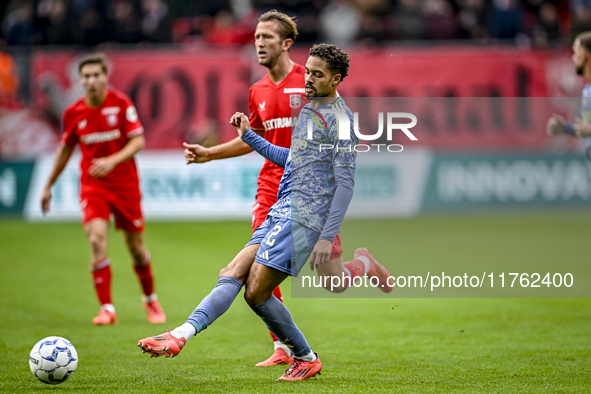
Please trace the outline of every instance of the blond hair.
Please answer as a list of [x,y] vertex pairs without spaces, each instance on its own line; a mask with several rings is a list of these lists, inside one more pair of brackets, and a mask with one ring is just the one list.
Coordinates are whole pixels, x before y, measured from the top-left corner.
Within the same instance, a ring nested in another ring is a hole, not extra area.
[[291,39],[295,41],[295,39],[298,34],[297,27],[295,21],[295,17],[291,17],[283,13],[276,10],[271,10],[261,15],[256,23],[271,21],[277,21],[279,33],[283,41],[286,39]]

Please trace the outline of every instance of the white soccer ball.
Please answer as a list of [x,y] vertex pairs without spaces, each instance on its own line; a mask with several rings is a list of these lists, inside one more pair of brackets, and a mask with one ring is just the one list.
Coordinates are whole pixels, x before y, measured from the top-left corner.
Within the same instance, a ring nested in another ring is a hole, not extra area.
[[78,363],[78,356],[75,348],[70,341],[64,338],[55,336],[51,336],[38,341],[31,350],[29,358],[29,364],[31,371],[37,379],[48,384],[59,384],[64,382],[73,374],[77,367]]

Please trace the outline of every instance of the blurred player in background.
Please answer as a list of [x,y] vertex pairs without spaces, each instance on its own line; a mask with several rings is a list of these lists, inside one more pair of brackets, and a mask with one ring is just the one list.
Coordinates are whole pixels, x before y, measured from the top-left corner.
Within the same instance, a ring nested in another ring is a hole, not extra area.
[[50,210],[51,189],[68,162],[78,143],[81,151],[80,201],[82,212],[82,223],[90,244],[91,260],[90,266],[98,299],[101,305],[98,315],[91,321],[96,325],[110,325],[118,322],[111,294],[111,267],[107,252],[110,215],[114,216],[116,227],[123,230],[125,242],[133,260],[133,265],[143,291],[142,300],[150,323],[164,323],[166,319],[154,290],[154,280],[151,268],[151,258],[143,240],[144,222],[140,203],[141,197],[134,155],[145,147],[143,129],[131,100],[125,94],[113,89],[107,89],[107,64],[104,54],[98,53],[85,56],[79,63],[81,83],[85,90],[85,96],[70,105],[64,115],[64,130],[49,177],[42,193],[41,206],[44,213]]
[[[306,66],[305,93],[307,97],[321,99],[308,104],[303,108],[291,137],[293,145],[308,147],[295,150],[274,145],[250,130],[248,119],[244,114],[236,113],[229,122],[236,127],[242,140],[267,159],[285,169],[279,185],[277,202],[272,206],[263,224],[257,228],[249,242],[221,272],[216,286],[201,302],[184,324],[169,332],[140,340],[137,345],[154,357],[162,356],[171,357],[177,356],[188,340],[209,326],[230,307],[241,288],[245,285],[245,299],[254,312],[264,321],[270,331],[294,352],[288,368],[278,380],[304,380],[321,373],[322,365],[316,353],[312,351],[301,331],[296,326],[288,310],[273,294],[274,289],[290,275],[296,277],[310,257],[310,267],[320,270],[329,265],[333,244],[353,195],[356,152],[353,147],[358,141],[353,128],[353,115],[342,98],[336,95],[336,87],[348,75],[349,56],[334,45],[321,44],[312,48]],[[350,120],[349,138],[340,140],[335,111],[343,112]],[[319,150],[321,144],[338,145],[344,149]],[[313,120],[312,138],[308,139],[307,120]],[[323,109],[332,112],[323,116]]]
[[572,47],[573,52],[572,59],[577,73],[585,78],[587,82],[582,92],[582,99],[580,111],[581,118],[575,118],[574,123],[569,123],[561,116],[557,114],[553,114],[548,120],[546,129],[548,135],[553,135],[566,134],[577,137],[586,138],[587,145],[586,154],[588,159],[591,160],[591,129],[591,31],[581,33],[576,37]]
[[[259,64],[267,68],[267,75],[253,85],[249,92],[250,125],[252,130],[276,146],[289,148],[291,141],[291,130],[296,120],[291,115],[303,105],[305,68],[289,59],[289,51],[298,33],[296,23],[286,14],[274,10],[262,14],[259,18],[255,33],[255,45]],[[255,203],[252,210],[252,226],[253,232],[264,222],[270,208],[277,200],[277,193],[283,169],[266,159],[257,181],[258,186]],[[236,138],[230,142],[209,148],[196,144],[185,144],[185,154],[187,163],[203,163],[213,160],[224,159],[244,155],[254,150],[240,139]],[[354,253],[354,259],[344,264],[349,276],[367,273],[375,266],[373,256],[364,248],[359,248]],[[256,366],[270,366],[289,363],[291,356],[290,349],[284,345],[271,333],[274,345],[274,352],[268,359],[256,364]],[[340,267],[342,263],[340,233],[334,240],[331,258],[335,266]],[[278,286],[273,293],[279,300],[284,301]],[[338,292],[346,289],[339,288]],[[384,292],[392,289],[385,288]]]

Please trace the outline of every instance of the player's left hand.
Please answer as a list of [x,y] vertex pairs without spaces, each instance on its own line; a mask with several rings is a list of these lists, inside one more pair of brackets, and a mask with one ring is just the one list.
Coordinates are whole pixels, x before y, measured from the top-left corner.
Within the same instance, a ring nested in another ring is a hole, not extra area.
[[250,129],[250,126],[248,117],[244,114],[240,112],[236,112],[231,118],[229,123],[236,128],[239,135],[240,136],[249,129]]
[[576,135],[579,137],[590,137],[591,135],[591,124],[588,123],[577,117],[574,122],[573,127],[575,130]]
[[89,169],[89,174],[94,178],[101,178],[105,176],[112,171],[115,167],[115,163],[107,157],[102,158],[94,159],[92,164]]
[[310,258],[310,269],[313,271],[319,267],[319,265],[324,264],[329,261],[332,250],[332,244],[329,240],[319,239],[313,249]]

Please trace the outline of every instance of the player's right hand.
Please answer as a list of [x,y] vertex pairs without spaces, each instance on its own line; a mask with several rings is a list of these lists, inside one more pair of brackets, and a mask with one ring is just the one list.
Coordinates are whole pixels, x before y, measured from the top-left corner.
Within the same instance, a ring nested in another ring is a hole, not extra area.
[[315,245],[310,255],[309,263],[311,271],[314,271],[314,268],[318,269],[320,265],[327,263],[329,261],[332,250],[333,243],[331,241],[323,239],[319,239]]
[[51,189],[46,187],[43,191],[41,199],[41,206],[42,212],[44,215],[49,211],[50,207],[50,203],[52,196]]
[[250,128],[249,120],[247,116],[244,114],[240,112],[236,112],[231,118],[229,123],[236,128],[239,135],[240,136]]
[[211,161],[211,157],[209,155],[209,149],[202,146],[198,144],[189,144],[185,142],[183,145],[185,148],[184,153],[186,164],[199,163],[203,163]]
[[566,122],[564,118],[560,115],[556,114],[553,114],[548,120],[546,127],[547,136],[548,135],[557,135],[562,134],[564,130],[564,126]]

